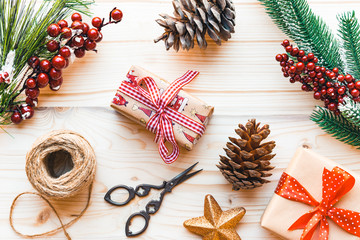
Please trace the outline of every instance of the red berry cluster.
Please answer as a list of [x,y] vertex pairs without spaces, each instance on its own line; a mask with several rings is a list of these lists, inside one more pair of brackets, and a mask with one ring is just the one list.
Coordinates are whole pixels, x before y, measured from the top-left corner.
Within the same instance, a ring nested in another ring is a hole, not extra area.
[[84,57],[86,51],[96,51],[95,49],[98,42],[102,40],[103,36],[101,32],[102,27],[112,23],[117,23],[121,21],[123,15],[121,10],[115,8],[110,13],[109,22],[104,24],[104,20],[98,17],[92,18],[92,28],[86,23],[82,21],[82,16],[78,13],[74,13],[71,17],[72,22],[70,26],[66,20],[61,20],[57,23],[52,24],[47,28],[47,32],[51,40],[47,42],[46,46],[48,51],[57,54],[51,59],[40,59],[36,56],[31,57],[28,61],[29,66],[32,68],[33,72],[29,75],[24,84],[23,90],[25,90],[26,97],[26,104],[19,106],[17,106],[12,110],[13,112],[11,119],[13,123],[18,124],[24,119],[30,119],[34,113],[33,107],[37,105],[40,88],[44,88],[49,85],[51,90],[58,91],[63,83],[62,72],[69,64],[69,59],[73,53],[78,58]]
[[344,75],[339,73],[339,68],[334,68],[331,70],[317,65],[319,59],[312,53],[305,54],[305,51],[299,49],[299,48],[292,46],[288,40],[284,40],[282,45],[287,53],[276,55],[276,59],[280,64],[284,77],[289,77],[291,83],[299,82],[302,84],[301,89],[304,91],[313,91],[315,99],[324,101],[325,107],[337,114],[339,114],[338,105],[344,102],[344,97],[349,95],[355,102],[360,102],[359,94],[360,96],[360,81],[356,82],[354,78],[349,74]]

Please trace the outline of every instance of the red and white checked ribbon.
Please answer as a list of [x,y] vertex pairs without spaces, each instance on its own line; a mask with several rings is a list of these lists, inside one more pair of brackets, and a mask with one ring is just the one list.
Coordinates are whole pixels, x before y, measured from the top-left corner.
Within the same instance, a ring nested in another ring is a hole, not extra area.
[[[195,71],[187,71],[183,76],[172,82],[166,90],[161,94],[156,82],[150,77],[144,77],[138,80],[138,86],[136,87],[131,86],[128,82],[123,81],[119,89],[123,93],[137,101],[140,102],[151,109],[156,112],[148,121],[146,127],[152,132],[156,133],[155,142],[159,144],[159,153],[165,163],[170,164],[177,160],[179,153],[179,148],[175,139],[172,121],[173,121],[198,134],[201,135],[205,132],[205,126],[198,122],[171,108],[168,106],[177,95],[181,88],[192,81],[200,72]],[[165,144],[165,140],[172,144],[172,151],[170,154]],[[146,90],[140,86],[141,82],[146,83],[147,90]]]

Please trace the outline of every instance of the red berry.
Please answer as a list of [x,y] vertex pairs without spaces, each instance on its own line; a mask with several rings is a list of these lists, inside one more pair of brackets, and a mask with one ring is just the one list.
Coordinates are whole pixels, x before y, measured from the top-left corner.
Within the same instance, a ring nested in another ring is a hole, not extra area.
[[51,24],[47,29],[47,33],[52,37],[57,37],[60,33],[61,29],[59,25],[57,24]]
[[63,47],[59,50],[59,54],[66,59],[70,57],[71,56],[71,52],[69,48],[65,46]]
[[75,55],[77,58],[81,58],[85,56],[85,49],[83,48],[79,48],[74,51]]
[[49,76],[50,76],[52,80],[56,80],[60,78],[61,78],[62,74],[61,70],[58,70],[54,68],[52,68],[49,72]]
[[48,75],[44,73],[40,73],[37,78],[37,84],[39,88],[43,88],[47,86],[49,82],[49,77]]
[[326,68],[325,67],[321,67],[320,70],[323,74],[324,73],[326,72]]
[[345,77],[345,81],[349,83],[352,82],[353,78],[350,74],[347,74]]
[[287,53],[291,52],[293,48],[291,47],[293,46],[288,46],[285,48],[286,52],[289,52]]
[[52,60],[52,65],[55,69],[60,70],[64,68],[66,64],[65,58],[61,56],[57,55],[59,56],[55,56]]
[[[103,35],[100,31],[99,34],[99,36],[97,40],[96,41],[97,43],[102,41],[103,37]],[[287,56],[287,55],[286,54],[286,56]]]
[[62,28],[68,27],[68,22],[65,20],[63,19],[57,22],[59,23],[57,23],[61,29]]
[[327,90],[327,94],[330,95],[334,94],[335,92],[334,88],[330,87],[332,88],[328,88]]
[[318,59],[319,58],[315,57],[314,58],[312,61],[312,62],[317,63],[318,63]]
[[354,97],[359,97],[360,93],[359,90],[355,89],[354,89],[350,91],[350,94]]
[[315,66],[315,71],[319,73],[321,70],[319,69],[322,69],[318,66]]
[[321,95],[324,96],[327,94],[327,90],[326,89],[322,89],[321,91]]
[[302,62],[307,62],[308,60],[307,56],[303,56],[302,58]]
[[81,36],[75,36],[72,40],[73,45],[78,48],[83,47],[84,43],[85,42],[83,37]]
[[311,62],[310,61],[307,65],[307,69],[311,71],[315,69],[315,64]]
[[28,97],[26,99],[26,104],[32,107],[36,107],[38,104],[38,99],[36,98],[37,99],[32,99]]
[[314,78],[315,78],[316,74],[316,72],[314,71],[310,71],[309,73],[309,77]]
[[283,61],[283,58],[281,54],[277,54],[275,58],[276,60],[276,61],[280,62]]
[[299,50],[299,52],[298,56],[301,57],[305,56],[305,51],[301,50]]
[[291,66],[289,69],[290,74],[291,73],[295,73],[296,71],[296,67],[295,66]]
[[100,28],[102,24],[102,19],[98,17],[94,17],[92,20],[92,25],[97,28]]
[[76,13],[72,14],[71,18],[73,22],[74,21],[82,21],[82,17],[80,13]]
[[329,103],[328,108],[330,111],[335,111],[337,107],[335,103]]
[[326,82],[326,87],[330,88],[331,87],[333,86],[333,83],[329,81],[330,82]]
[[338,81],[343,82],[345,78],[344,75],[338,75],[338,79],[337,77]]
[[282,44],[284,47],[291,45],[290,44],[289,40],[285,39]]
[[345,94],[346,89],[343,85],[343,87],[340,87],[338,90],[338,94],[341,95]]
[[[323,77],[323,74],[320,72],[319,71],[316,75],[317,78],[319,79]],[[315,72],[316,72],[316,71],[315,70]]]
[[309,60],[313,60],[314,58],[314,54],[313,53],[309,53],[307,56]]
[[89,31],[89,25],[87,23],[83,23],[84,29],[83,27],[83,32],[86,33]]
[[49,72],[49,70],[50,70],[52,66],[51,67],[51,62],[48,60],[45,59],[41,61],[40,64],[40,70],[43,72]]
[[293,48],[293,49],[290,54],[292,55],[290,56],[298,56],[299,52],[299,49],[297,48]]
[[35,68],[39,65],[40,61],[38,57],[36,56],[32,56],[34,57],[30,57],[28,61],[28,64],[31,66],[29,67]]
[[[287,62],[289,58],[289,57],[286,53],[282,54],[283,60],[283,61]],[[99,33],[101,36],[102,39],[102,35],[100,31]]]
[[334,72],[330,72],[329,75],[330,80],[331,79],[335,79],[336,78],[336,74]]
[[14,124],[18,124],[21,123],[23,119],[22,118],[21,114],[17,111],[16,111],[12,114],[11,119],[11,120]]
[[305,84],[304,83],[301,87],[302,90],[304,91],[308,91],[308,86]]
[[96,42],[89,39],[88,38],[85,42],[85,45],[84,46],[86,50],[90,51],[95,49],[96,47]]
[[319,92],[314,92],[314,98],[318,100],[321,98],[321,93]]
[[63,78],[61,78],[57,80],[51,80],[50,83],[50,89],[54,91],[58,91],[60,88],[63,82]]
[[360,90],[360,81],[357,81],[355,84],[355,88]]
[[347,84],[347,87],[350,89],[354,89],[355,88],[355,84],[352,82],[351,82]]
[[99,31],[97,29],[93,28],[91,29],[87,32],[87,35],[89,39],[94,41],[98,39],[99,37]]
[[62,29],[61,32],[61,37],[65,39],[68,39],[72,37],[72,30],[70,28],[66,27]]
[[335,69],[334,67],[332,71],[337,74],[339,71],[339,70],[336,66]]
[[26,96],[32,99],[36,99],[39,96],[40,92],[38,88],[27,88],[25,91]]
[[303,71],[305,68],[305,67],[304,63],[300,62],[299,61],[296,65],[296,69],[299,71]]
[[47,43],[47,47],[48,51],[53,52],[57,51],[58,50],[60,45],[58,41],[54,40],[52,40]]
[[326,83],[326,80],[324,78],[320,78],[319,80],[319,84],[321,84],[322,85]]
[[36,84],[36,80],[34,78],[30,78],[26,80],[26,86],[29,88],[35,88],[37,83]]
[[30,106],[26,105],[27,106],[22,106],[20,110],[22,115],[25,119],[29,119],[33,117],[34,113],[34,109]]
[[111,13],[111,18],[116,21],[121,21],[123,16],[123,15],[122,11],[118,9],[114,9]]
[[72,29],[79,30],[81,29],[82,31],[84,28],[84,26],[82,22],[78,21],[74,21],[71,26]]

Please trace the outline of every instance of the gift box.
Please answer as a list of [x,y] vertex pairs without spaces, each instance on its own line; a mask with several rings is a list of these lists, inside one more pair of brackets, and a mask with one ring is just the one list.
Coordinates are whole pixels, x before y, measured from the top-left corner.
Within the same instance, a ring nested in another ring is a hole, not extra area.
[[328,240],[338,240],[359,239],[360,203],[359,205],[360,193],[360,179],[357,175],[334,162],[307,149],[300,148],[296,153],[285,172],[280,179],[278,186],[261,219],[261,226],[275,233],[284,239],[327,239],[322,237],[328,235]]
[[207,124],[213,112],[214,108],[208,105],[205,102],[180,89],[198,75],[198,72],[193,71],[189,71],[183,76],[171,83],[160,77],[138,66],[132,66],[129,71],[117,92],[111,104],[114,109],[120,113],[146,127],[151,131],[157,134],[155,139],[159,144],[159,148],[160,154],[166,163],[170,163],[176,160],[178,153],[174,142],[173,145],[173,152],[169,153],[165,149],[161,142],[161,136],[165,142],[169,142],[176,141],[176,145],[186,148],[188,150],[192,150],[194,146],[202,135]]

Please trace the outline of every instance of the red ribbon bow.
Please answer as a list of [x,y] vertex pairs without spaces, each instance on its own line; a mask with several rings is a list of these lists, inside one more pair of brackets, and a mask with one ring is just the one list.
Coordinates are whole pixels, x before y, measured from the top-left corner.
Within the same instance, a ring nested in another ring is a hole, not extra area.
[[322,178],[322,199],[320,203],[316,201],[304,187],[294,178],[284,172],[275,191],[275,193],[282,197],[290,200],[304,203],[316,207],[302,216],[290,226],[289,230],[304,229],[300,240],[310,240],[317,226],[320,225],[319,240],[327,240],[329,235],[329,225],[326,217],[330,218],[338,225],[346,231],[356,236],[360,237],[360,213],[344,209],[333,207],[340,199],[352,189],[355,183],[355,178],[351,175],[339,167],[335,167],[330,171],[324,167]]
[[[179,148],[175,139],[172,121],[176,122],[181,125],[200,135],[204,133],[205,129],[204,125],[169,107],[169,105],[177,95],[181,88],[192,81],[199,73],[195,71],[187,71],[183,76],[172,82],[166,90],[161,94],[156,82],[150,77],[144,77],[138,80],[138,85],[136,88],[124,80],[120,87],[120,91],[153,110],[156,113],[148,120],[146,127],[152,132],[156,133],[155,142],[159,144],[159,153],[165,163],[170,164],[177,160],[179,153]],[[170,155],[164,141],[170,142],[172,146],[172,151]],[[140,86],[142,80],[148,89],[146,90]]]

